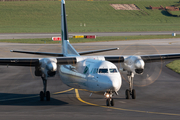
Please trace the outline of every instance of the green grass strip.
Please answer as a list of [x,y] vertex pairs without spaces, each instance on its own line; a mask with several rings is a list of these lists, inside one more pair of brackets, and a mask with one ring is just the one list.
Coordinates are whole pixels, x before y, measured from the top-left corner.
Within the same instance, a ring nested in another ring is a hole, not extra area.
[[[134,40],[138,40],[155,39],[161,39],[180,38],[180,36],[176,35],[178,36],[164,35],[140,35],[136,36],[109,36],[97,37],[96,39],[92,39],[76,38],[70,38],[70,43],[81,43],[92,42],[96,42],[113,41],[121,41]],[[37,44],[57,44],[61,42],[57,41],[52,41],[51,38],[39,38],[35,39],[12,39],[0,40],[0,42],[13,43],[20,43]]]
[[[158,10],[153,10],[149,9],[149,5],[156,7],[162,5],[163,7],[172,5],[177,4],[178,0],[103,0],[89,1],[66,1],[66,12],[67,18],[68,32],[115,32],[146,31],[180,31],[180,18],[174,17],[170,17],[166,11]],[[0,33],[56,33],[61,32],[61,1],[17,1],[15,2],[0,2]],[[141,10],[116,10],[109,4],[135,4]]]
[[174,61],[173,61],[166,65],[166,66],[174,71],[175,71],[175,72],[180,74],[180,60],[176,60]]

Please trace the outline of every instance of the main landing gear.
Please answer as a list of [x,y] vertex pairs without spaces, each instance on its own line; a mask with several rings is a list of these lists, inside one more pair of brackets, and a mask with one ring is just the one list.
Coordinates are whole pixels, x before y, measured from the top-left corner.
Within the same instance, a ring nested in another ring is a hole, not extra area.
[[134,74],[132,72],[128,72],[127,76],[129,81],[129,89],[126,89],[125,93],[126,97],[126,99],[130,99],[130,94],[132,97],[132,99],[136,99],[136,93],[134,89],[133,88],[133,82]]
[[44,98],[46,98],[46,101],[50,101],[50,92],[48,91],[46,91],[47,85],[47,78],[42,76],[43,77],[41,77],[43,81],[44,91],[41,91],[40,94],[40,101],[44,101]]
[[114,106],[114,99],[112,97],[112,92],[105,92],[105,94],[104,94],[106,98],[106,105],[109,106]]

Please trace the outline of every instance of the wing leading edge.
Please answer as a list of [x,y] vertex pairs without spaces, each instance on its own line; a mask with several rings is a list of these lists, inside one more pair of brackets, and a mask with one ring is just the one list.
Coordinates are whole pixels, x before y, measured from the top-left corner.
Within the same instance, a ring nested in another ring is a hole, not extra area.
[[[45,59],[50,59],[48,58],[1,58],[0,61],[0,65],[15,66],[37,66],[41,64],[40,61],[40,60]],[[57,57],[56,60],[57,60],[57,64],[63,65],[64,64],[76,64],[77,62],[77,61],[76,57]]]
[[175,60],[180,59],[180,54],[179,53],[175,53],[173,54],[162,54],[148,55],[142,55],[141,57],[144,61],[145,62],[157,62],[163,60],[163,61],[168,60]]
[[[147,63],[150,62],[156,62],[160,61],[164,60],[162,61],[171,60],[175,60],[180,59],[180,53],[175,53],[171,54],[156,54],[152,55],[154,54],[150,55],[140,55],[141,59],[145,62]],[[129,56],[105,56],[105,60],[115,63],[122,62],[124,62],[124,59]]]
[[0,61],[0,65],[6,65],[10,66],[8,65],[13,66],[35,66],[39,64],[39,59],[34,58],[36,59],[28,58],[30,59],[26,58],[1,58]]

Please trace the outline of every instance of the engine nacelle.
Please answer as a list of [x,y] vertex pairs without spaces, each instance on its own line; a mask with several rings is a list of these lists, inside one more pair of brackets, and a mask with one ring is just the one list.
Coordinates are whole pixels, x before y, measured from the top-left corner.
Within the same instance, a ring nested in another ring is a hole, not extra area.
[[124,71],[133,72],[131,73],[138,74],[142,74],[144,69],[145,64],[143,60],[142,60],[140,56],[130,56],[124,59],[124,63],[121,63],[121,65]]
[[48,62],[47,66],[46,64],[47,73],[49,77],[55,76],[57,69],[57,64],[55,62],[51,61],[49,62]]
[[41,75],[45,76],[44,75],[47,77],[51,77],[55,76],[57,69],[57,62],[56,58],[44,58],[40,60],[40,65],[35,67],[35,75],[38,76],[43,76]]

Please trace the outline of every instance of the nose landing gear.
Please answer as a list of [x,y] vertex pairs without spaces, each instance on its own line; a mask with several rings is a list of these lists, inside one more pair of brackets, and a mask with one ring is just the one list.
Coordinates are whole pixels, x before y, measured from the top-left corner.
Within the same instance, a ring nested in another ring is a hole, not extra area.
[[105,92],[105,94],[104,94],[106,98],[106,105],[109,106],[114,106],[114,99],[112,97],[113,93],[112,95],[112,92]]
[[112,98],[107,98],[106,101],[106,105],[108,106],[112,105],[110,106],[114,106],[114,99]]

